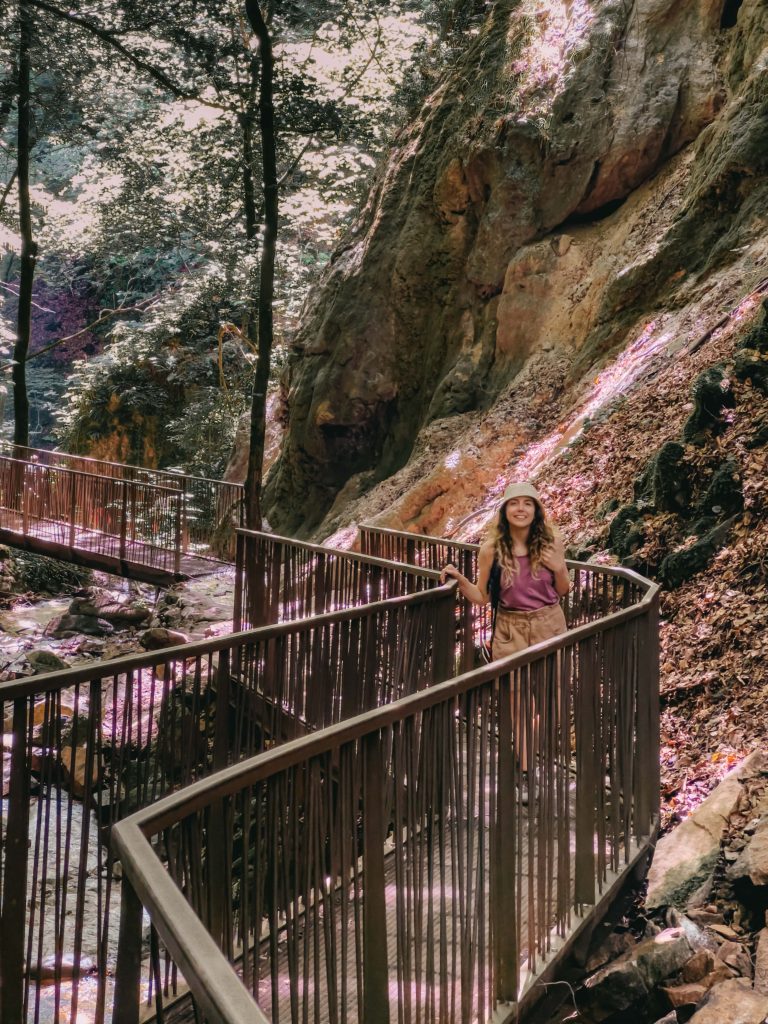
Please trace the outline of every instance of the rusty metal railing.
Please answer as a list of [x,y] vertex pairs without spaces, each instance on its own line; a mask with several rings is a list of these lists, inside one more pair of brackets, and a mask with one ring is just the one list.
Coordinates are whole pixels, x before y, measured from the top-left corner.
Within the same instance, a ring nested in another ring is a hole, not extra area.
[[[592,567],[593,582],[583,587],[573,612],[586,621],[560,637],[230,767],[138,813],[116,827],[115,842],[128,882],[124,888],[124,936],[117,973],[116,1022],[132,1024],[137,1020],[143,907],[151,915],[151,948],[164,949],[167,996],[178,967],[203,1018],[233,1024],[256,1020],[410,1022],[427,1019],[485,1023],[493,1013],[511,1019],[536,995],[534,982],[550,969],[555,951],[574,936],[588,914],[647,849],[656,826],[659,800],[657,587],[626,570]],[[598,606],[614,592],[619,606],[633,593],[638,601],[596,618]],[[162,997],[155,1004],[157,1021],[170,1020]]]
[[13,544],[122,575],[128,574],[132,566],[169,577],[180,574],[183,501],[178,490],[151,483],[123,480],[87,472],[23,461],[0,455],[0,537]]
[[[184,473],[157,470],[65,453],[14,445],[9,442],[0,442],[0,449],[5,457],[36,467],[48,467],[52,470],[67,470],[99,477],[103,480],[126,481],[128,492],[140,495],[143,488],[160,487],[177,492],[179,496],[180,521],[176,546],[180,553],[204,559],[233,561],[235,545],[234,529],[243,522],[243,485]],[[141,498],[132,497],[131,502],[141,505]]]
[[301,618],[423,590],[438,584],[440,571],[401,563],[395,560],[303,542],[268,533],[237,529],[234,605],[234,626],[236,630],[251,628],[270,622]]
[[[449,677],[453,666],[450,638],[455,603],[453,586],[438,586],[435,573],[426,573],[431,589],[297,621],[272,624],[255,630],[26,679],[0,683],[0,710],[3,716],[3,802],[0,806],[0,1020],[35,1022],[63,1017],[100,1022],[108,1019],[117,946],[118,885],[111,836],[114,824],[131,812],[234,761],[333,724]],[[145,980],[151,991],[162,991],[166,983],[156,971]],[[56,983],[50,987],[39,984],[46,976]]]
[[[561,601],[569,628],[602,618],[615,611],[639,603],[645,591],[648,582],[620,570],[567,560],[571,580],[571,590]],[[405,563],[437,572],[448,562],[454,563],[469,580],[477,579],[479,545],[362,524],[359,529],[361,550],[364,554]],[[491,613],[489,605],[475,606],[459,592],[457,598],[457,645],[459,670],[468,671],[480,664],[479,651],[480,643],[490,643]]]

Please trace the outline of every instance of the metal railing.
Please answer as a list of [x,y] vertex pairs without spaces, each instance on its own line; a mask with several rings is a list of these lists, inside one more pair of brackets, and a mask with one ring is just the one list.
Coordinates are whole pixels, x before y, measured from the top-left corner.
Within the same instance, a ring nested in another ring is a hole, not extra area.
[[230,561],[234,559],[234,529],[243,522],[243,485],[184,473],[159,470],[113,462],[67,453],[14,445],[10,442],[0,442],[0,449],[6,457],[34,465],[68,470],[95,475],[107,479],[126,481],[136,485],[162,487],[179,492],[181,499],[181,517],[178,542],[179,550],[184,554]]
[[[450,561],[470,580],[477,580],[479,545],[362,524],[359,529],[361,550],[364,554],[405,563],[430,571],[438,571]],[[569,629],[602,618],[618,609],[632,606],[641,600],[648,584],[641,577],[604,567],[567,560],[571,581],[571,589],[561,602]],[[491,611],[489,605],[475,606],[459,592],[457,598],[457,645],[459,670],[468,671],[480,664],[479,649],[481,643],[491,643]]]
[[237,529],[234,611],[234,629],[239,630],[281,620],[301,618],[419,591],[439,584],[439,571],[400,563],[394,560],[332,548],[257,531]]
[[124,480],[66,468],[21,461],[0,454],[0,528],[5,536],[43,554],[88,563],[111,572],[125,575],[127,563],[136,564],[168,574],[179,574],[180,567],[183,502],[178,490],[151,483]]
[[[593,581],[582,588],[578,613],[585,621],[563,636],[218,772],[119,824],[114,841],[125,872],[123,934],[116,983],[115,1022],[136,1024],[143,907],[150,913],[150,948],[166,950],[162,978],[169,987],[156,991],[156,1020],[169,1020],[164,999],[172,989],[177,967],[189,986],[199,1016],[215,1022],[363,1020],[368,1024],[430,1020],[485,1022],[495,1013],[511,1020],[535,995],[535,983],[596,905],[648,847],[657,822],[659,800],[657,587],[626,570],[592,567]],[[637,602],[597,617],[598,606],[614,592],[620,606],[634,593]]]
[[[323,728],[448,678],[452,672],[453,586],[438,586],[435,573],[426,573],[431,589],[293,622],[274,623],[256,630],[0,684],[0,710],[3,716],[3,801],[0,805],[0,1020],[33,1022],[64,1017],[101,1022],[109,1017],[111,980],[116,959],[118,902],[112,828],[127,814],[238,759]],[[46,988],[36,983],[47,971],[55,984]]]

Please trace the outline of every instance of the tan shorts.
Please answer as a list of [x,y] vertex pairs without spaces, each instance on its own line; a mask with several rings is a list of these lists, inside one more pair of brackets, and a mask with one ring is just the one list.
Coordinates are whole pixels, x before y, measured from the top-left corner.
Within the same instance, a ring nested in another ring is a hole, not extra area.
[[492,647],[492,656],[495,661],[568,631],[563,610],[559,604],[554,604],[532,611],[510,611],[499,608],[497,615]]

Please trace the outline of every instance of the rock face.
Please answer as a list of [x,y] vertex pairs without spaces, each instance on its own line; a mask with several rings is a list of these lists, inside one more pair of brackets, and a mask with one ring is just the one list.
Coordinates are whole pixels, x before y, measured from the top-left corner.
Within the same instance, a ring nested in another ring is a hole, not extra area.
[[757,751],[745,760],[742,765],[730,772],[692,815],[658,842],[648,877],[648,891],[645,904],[649,910],[666,905],[683,906],[688,898],[711,875],[719,856],[722,836],[730,814],[735,810],[741,791],[741,780],[757,773],[764,767],[766,759],[761,751]]
[[734,978],[712,988],[706,1003],[690,1018],[691,1024],[762,1024],[768,1014],[768,997],[753,990],[749,981],[742,978]]
[[425,429],[440,419],[489,407],[534,356],[564,354],[574,380],[602,354],[621,344],[662,298],[684,294],[695,276],[734,258],[733,252],[749,238],[766,192],[768,106],[760,56],[768,39],[768,13],[760,0],[746,0],[726,17],[722,0],[645,0],[635,5],[609,0],[590,12],[563,2],[531,2],[496,6],[457,69],[427,101],[417,122],[402,131],[360,221],[337,253],[301,329],[284,379],[289,429],[265,493],[267,517],[278,531],[315,530],[342,491],[342,505],[406,464]]

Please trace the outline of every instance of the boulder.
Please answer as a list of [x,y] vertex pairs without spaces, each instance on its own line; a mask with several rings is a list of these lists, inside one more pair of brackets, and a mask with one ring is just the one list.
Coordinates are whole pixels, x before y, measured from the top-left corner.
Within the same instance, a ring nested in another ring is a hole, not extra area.
[[114,632],[114,626],[104,619],[81,615],[73,615],[65,612],[63,615],[57,616],[48,623],[45,630],[45,635],[57,639],[69,638],[82,634],[90,636],[108,636]]
[[722,413],[724,409],[735,407],[735,397],[723,367],[715,364],[701,372],[694,382],[692,393],[694,409],[683,428],[683,439],[688,443],[703,444],[705,434],[718,434],[724,429],[725,423]]
[[627,1010],[637,1003],[647,1000],[650,993],[664,980],[678,973],[691,958],[695,951],[683,927],[665,929],[640,943],[635,948],[599,970],[585,981],[580,1000],[588,1007],[589,1018],[599,1022]]
[[691,496],[691,471],[684,461],[685,449],[683,445],[674,441],[669,441],[662,446],[649,462],[640,478],[635,483],[635,500],[643,499],[653,505],[658,511],[681,512],[688,507]]
[[741,779],[758,773],[766,761],[762,751],[757,751],[727,775],[692,815],[687,818],[676,829],[659,839],[648,875],[648,891],[645,906],[650,910],[667,905],[683,907],[687,899],[711,874],[719,858],[722,835],[730,815],[736,809],[741,792]]
[[768,996],[768,928],[765,928],[759,933],[756,948],[754,971],[754,989],[761,994]]
[[737,884],[748,882],[755,886],[763,886],[768,885],[768,815],[763,815],[753,835],[734,863],[727,869],[727,877]]
[[690,1024],[762,1024],[768,1014],[768,996],[753,990],[750,981],[742,978],[734,978],[712,987],[704,1004],[690,1019]]
[[65,661],[48,648],[42,648],[41,649],[28,651],[26,655],[26,659],[33,668],[36,674],[66,669],[69,665]]
[[123,628],[145,622],[151,617],[151,611],[142,602],[117,600],[110,592],[95,587],[80,590],[71,601],[68,611],[71,616],[87,616],[102,619],[112,624],[117,628]]
[[173,647],[189,643],[189,637],[183,632],[163,627],[152,627],[142,633],[139,639],[141,646],[147,651],[158,650]]

